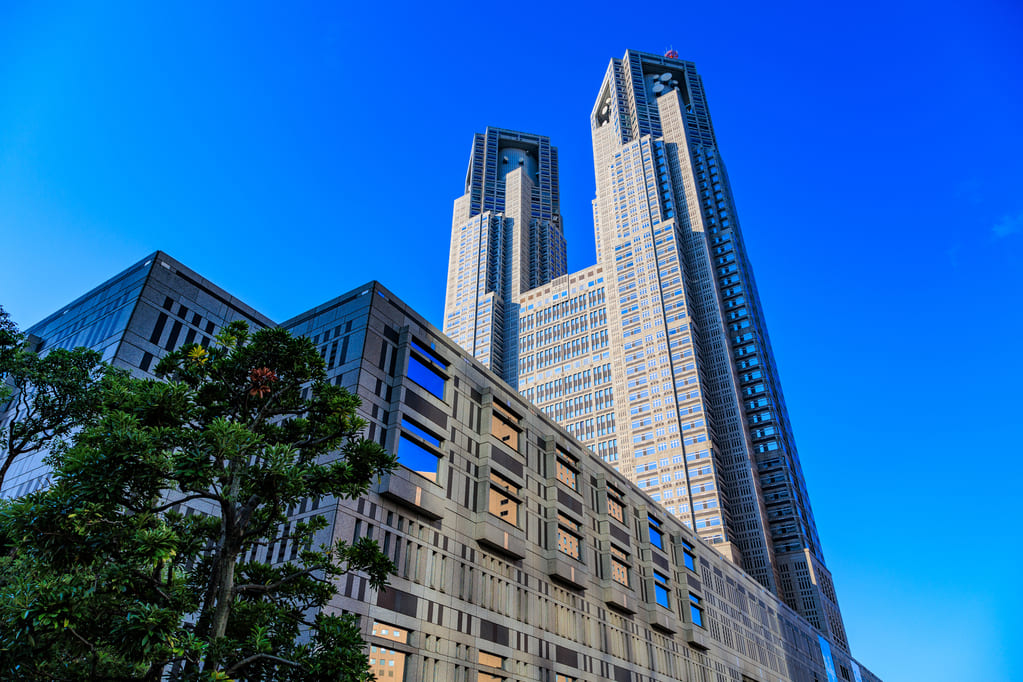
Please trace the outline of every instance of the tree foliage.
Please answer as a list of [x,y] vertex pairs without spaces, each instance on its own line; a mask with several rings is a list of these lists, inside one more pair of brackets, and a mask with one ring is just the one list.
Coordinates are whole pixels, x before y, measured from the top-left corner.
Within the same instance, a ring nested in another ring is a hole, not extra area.
[[323,363],[310,341],[273,328],[250,334],[243,323],[235,323],[224,329],[211,349],[189,344],[162,359],[156,370],[167,381],[145,381],[114,373],[104,379],[96,418],[73,437],[72,445],[54,455],[54,486],[0,508],[0,677],[27,679],[161,679],[330,680],[371,680],[356,620],[324,610],[335,593],[336,578],[350,571],[362,572],[379,588],[394,567],[371,540],[350,544],[330,538],[329,519],[313,513],[295,522],[294,512],[306,500],[320,501],[320,510],[364,494],[375,477],[396,467],[395,457],[359,435],[365,425],[356,415],[359,399],[327,381]]
[[104,371],[99,352],[83,348],[69,350],[56,348],[42,356],[26,348],[26,339],[13,323],[4,309],[0,306],[0,376],[3,380],[0,390],[0,412],[7,412],[4,422],[0,422],[0,488],[14,462],[21,456],[47,447],[84,423],[96,411],[99,383]]

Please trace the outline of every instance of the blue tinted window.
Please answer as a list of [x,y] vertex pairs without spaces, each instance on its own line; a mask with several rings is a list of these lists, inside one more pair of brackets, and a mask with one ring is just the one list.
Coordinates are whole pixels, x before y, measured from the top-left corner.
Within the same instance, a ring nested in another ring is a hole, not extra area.
[[695,557],[693,553],[693,548],[688,542],[683,542],[683,553],[685,566],[690,570],[695,571]]
[[702,616],[703,611],[700,605],[700,598],[690,593],[689,597],[691,602],[690,606],[692,622],[696,625],[703,627]]
[[445,378],[439,374],[434,369],[418,359],[415,355],[410,355],[409,362],[408,377],[437,397],[443,399]]
[[659,528],[659,523],[653,517],[649,517],[650,522],[649,531],[649,539],[651,544],[658,548],[663,550],[663,535]]
[[440,445],[440,439],[424,429],[420,427],[406,418],[403,418],[402,423],[402,427],[406,430],[419,436],[432,445],[439,447]]
[[419,341],[413,337],[411,340],[411,346],[423,354],[427,359],[440,365],[446,367],[448,363],[438,356],[433,348],[434,344],[427,345]]
[[439,458],[436,454],[401,434],[399,438],[399,442],[397,454],[399,463],[404,466],[432,481],[436,481]]
[[663,607],[670,608],[669,601],[669,593],[667,585],[667,577],[655,571],[654,574],[654,585],[656,602]]

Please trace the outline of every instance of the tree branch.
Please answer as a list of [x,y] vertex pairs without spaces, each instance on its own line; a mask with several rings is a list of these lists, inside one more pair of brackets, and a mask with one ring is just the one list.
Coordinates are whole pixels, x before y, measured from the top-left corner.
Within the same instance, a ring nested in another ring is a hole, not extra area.
[[300,667],[300,663],[269,654],[259,653],[250,656],[238,662],[225,671],[225,675],[232,676],[235,671],[259,659],[267,659],[291,666],[296,667]]
[[281,388],[270,396],[252,419],[246,427],[254,430],[256,426],[264,421],[270,408],[280,395],[281,395],[287,390],[294,387],[290,382],[288,386],[281,386]]
[[181,504],[196,499],[208,499],[216,501],[220,499],[213,494],[201,492],[197,492],[193,494],[179,499],[177,499],[157,507],[149,508],[148,511],[155,513],[159,513],[165,511],[178,504]]
[[323,570],[324,566],[318,566],[293,573],[273,583],[267,584],[252,584],[236,585],[234,589],[236,594],[240,592],[265,594],[276,590],[286,583],[301,576],[316,577],[312,575],[315,571]]
[[95,654],[95,645],[87,640],[83,637],[72,627],[68,627],[68,631],[70,632],[87,647],[88,647],[91,653]]

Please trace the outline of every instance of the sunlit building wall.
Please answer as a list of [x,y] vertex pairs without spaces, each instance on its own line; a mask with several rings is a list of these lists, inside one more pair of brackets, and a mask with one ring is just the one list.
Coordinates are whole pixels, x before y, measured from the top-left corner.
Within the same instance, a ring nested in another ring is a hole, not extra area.
[[591,114],[596,184],[594,211],[599,263],[613,273],[614,288],[609,313],[612,353],[618,352],[617,371],[619,442],[632,444],[631,458],[622,457],[621,471],[648,484],[647,491],[813,623],[847,647],[838,601],[823,556],[755,284],[699,74],[691,62],[632,51],[610,63]]

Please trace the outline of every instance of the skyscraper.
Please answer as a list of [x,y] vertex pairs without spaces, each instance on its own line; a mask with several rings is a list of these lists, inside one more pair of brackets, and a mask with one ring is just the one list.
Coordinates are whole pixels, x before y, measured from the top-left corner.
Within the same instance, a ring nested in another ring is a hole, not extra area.
[[[751,268],[746,253],[725,168],[718,149],[701,79],[692,62],[631,51],[610,63],[591,116],[596,182],[594,213],[599,263],[613,269],[616,286],[609,316],[612,340],[621,340],[623,379],[619,439],[634,443],[634,470],[661,464],[665,455],[684,454],[688,491],[661,478],[650,490],[660,492],[662,504],[683,494],[679,507],[687,505],[698,532],[720,522],[721,540],[738,563],[818,627],[845,644],[845,635],[831,579],[826,568]],[[658,416],[670,425],[677,420],[683,436],[681,452],[668,437],[669,449],[655,451],[648,443],[662,444]],[[632,416],[633,409],[644,404],[651,408]],[[716,494],[705,495],[709,484]],[[674,487],[676,496],[664,497]]]
[[665,56],[629,51],[608,66],[590,117],[596,186],[593,208],[597,266],[557,278],[520,296],[517,389],[701,536],[842,646],[848,646],[831,578],[825,565],[752,272],[744,246],[724,165],[719,153],[701,79],[694,66],[671,53]]
[[443,331],[511,385],[517,385],[518,297],[523,293],[567,272],[567,260],[560,213],[557,150],[546,137],[488,127],[484,134],[475,134],[465,184],[465,195],[455,200]]

